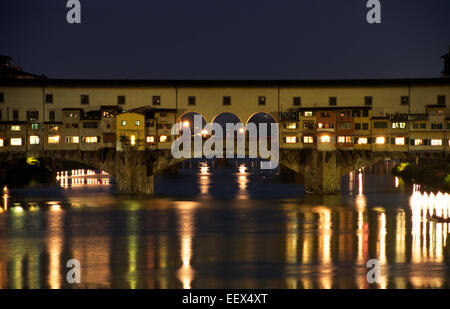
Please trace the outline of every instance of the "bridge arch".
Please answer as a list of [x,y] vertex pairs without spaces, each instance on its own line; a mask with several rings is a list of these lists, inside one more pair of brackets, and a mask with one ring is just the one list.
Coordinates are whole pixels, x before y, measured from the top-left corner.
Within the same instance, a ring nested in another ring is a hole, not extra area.
[[271,113],[265,112],[256,112],[252,114],[251,114],[247,120],[245,124],[246,125],[251,122],[258,123],[277,123],[278,121],[278,117],[275,115]]
[[[189,122],[189,126],[192,131],[193,131],[196,129],[202,130],[201,129],[206,125],[207,121],[205,117],[201,114],[197,112],[187,111],[178,117],[177,122],[178,123],[182,123]],[[195,128],[194,125],[194,118],[196,115],[200,115],[202,118],[202,128]]]

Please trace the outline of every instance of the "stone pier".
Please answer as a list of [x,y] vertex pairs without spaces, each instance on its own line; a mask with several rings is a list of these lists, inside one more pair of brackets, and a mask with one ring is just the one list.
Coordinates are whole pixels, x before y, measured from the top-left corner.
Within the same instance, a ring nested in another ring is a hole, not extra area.
[[304,168],[305,188],[305,192],[316,194],[335,194],[340,192],[340,186],[341,174],[340,167],[337,161],[337,152],[333,151],[327,152],[315,151],[310,154],[307,163]]

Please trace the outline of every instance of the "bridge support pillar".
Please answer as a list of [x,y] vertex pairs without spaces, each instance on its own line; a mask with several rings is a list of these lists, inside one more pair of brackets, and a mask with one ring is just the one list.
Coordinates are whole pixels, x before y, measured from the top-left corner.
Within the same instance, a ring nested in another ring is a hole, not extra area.
[[119,194],[133,195],[144,194],[154,194],[154,176],[147,175],[146,168],[132,167],[128,170],[119,170],[116,174],[116,192]]
[[315,194],[336,194],[340,192],[340,168],[337,161],[337,152],[333,151],[327,152],[313,151],[305,167],[305,191]]
[[120,158],[115,163],[115,170],[116,192],[119,194],[133,195],[146,194],[154,194],[154,178],[151,167],[143,152],[129,150],[129,151],[120,154]]

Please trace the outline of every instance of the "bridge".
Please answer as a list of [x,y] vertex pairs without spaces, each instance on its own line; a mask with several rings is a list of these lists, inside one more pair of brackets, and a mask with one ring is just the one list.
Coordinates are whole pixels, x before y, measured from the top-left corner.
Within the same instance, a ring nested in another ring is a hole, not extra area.
[[[149,150],[139,151],[131,146],[121,151],[109,148],[105,148],[94,151],[61,150],[47,151],[31,154],[41,159],[67,161],[81,164],[91,168],[109,173],[116,180],[116,193],[129,195],[148,194],[154,194],[154,176],[162,173],[167,169],[183,161],[185,159],[175,159],[169,150]],[[279,164],[297,173],[304,182],[306,192],[316,194],[335,194],[340,192],[341,177],[353,171],[381,162],[394,159],[407,160],[413,160],[417,158],[444,158],[443,154],[434,152],[430,153],[393,152],[351,151],[345,151],[339,150],[331,152],[324,152],[313,150],[295,150],[281,149]],[[20,153],[7,152],[9,153],[0,153],[0,163],[6,168],[12,161],[29,158],[28,154],[24,152]]]
[[259,114],[279,124],[279,163],[300,175],[308,192],[327,194],[340,192],[340,177],[351,171],[388,159],[411,159],[423,157],[435,157],[446,158],[450,151],[450,120],[446,100],[450,95],[450,78],[433,78],[405,80],[269,81],[145,81],[89,80],[0,80],[0,162],[2,168],[8,168],[8,162],[30,156],[53,160],[64,160],[82,163],[93,168],[106,171],[115,178],[118,192],[128,194],[153,193],[154,176],[181,161],[172,156],[170,150],[174,138],[171,134],[172,125],[185,121],[190,114],[201,114],[206,122],[218,122],[223,114],[234,115],[234,120],[245,125],[255,121]]

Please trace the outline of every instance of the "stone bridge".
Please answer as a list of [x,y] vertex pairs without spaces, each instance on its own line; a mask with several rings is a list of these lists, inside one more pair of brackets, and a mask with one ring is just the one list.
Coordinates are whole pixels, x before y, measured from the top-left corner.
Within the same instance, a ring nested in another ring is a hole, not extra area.
[[[32,156],[44,159],[69,161],[82,164],[91,168],[105,171],[115,178],[117,194],[154,194],[154,176],[176,164],[186,159],[175,159],[169,150],[153,150],[139,151],[135,148],[129,147],[120,152],[113,149],[102,149],[95,151],[69,151],[65,150],[53,151],[45,151],[37,154],[19,153],[0,153],[0,163],[6,166],[7,162]],[[352,151],[334,151],[322,152],[314,150],[290,150],[280,149],[280,165],[290,169],[304,179],[305,189],[308,193],[325,194],[334,194],[340,191],[340,178],[352,171],[380,162],[391,159],[411,160],[419,157],[442,157],[443,154],[435,153],[390,152]]]

